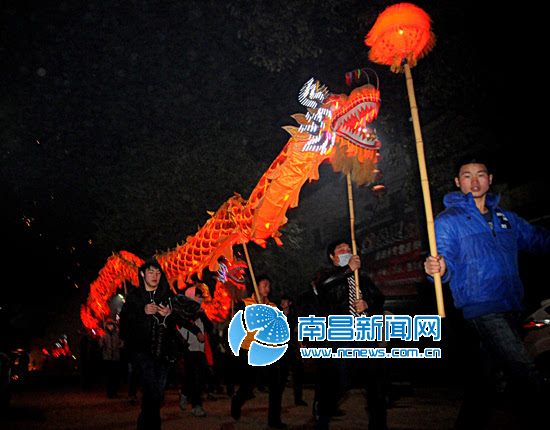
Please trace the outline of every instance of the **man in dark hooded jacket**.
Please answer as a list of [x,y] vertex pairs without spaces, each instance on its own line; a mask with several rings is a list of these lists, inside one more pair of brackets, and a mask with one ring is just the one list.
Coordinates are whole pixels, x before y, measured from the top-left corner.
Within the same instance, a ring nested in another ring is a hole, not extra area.
[[[171,290],[167,279],[157,260],[148,260],[138,270],[140,286],[129,293],[120,314],[120,336],[124,341],[132,361],[136,366],[140,374],[143,385],[143,392],[141,410],[137,425],[137,429],[158,430],[161,426],[160,409],[164,394],[171,365],[176,358],[175,342],[178,336],[176,324],[187,325],[187,321],[180,319],[173,310],[172,303],[176,296]],[[188,326],[192,330],[191,326],[190,322]]]

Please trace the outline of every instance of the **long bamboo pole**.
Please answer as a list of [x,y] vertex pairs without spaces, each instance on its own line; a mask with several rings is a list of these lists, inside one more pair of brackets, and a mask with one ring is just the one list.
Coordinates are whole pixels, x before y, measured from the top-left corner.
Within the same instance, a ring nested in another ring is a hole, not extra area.
[[[404,68],[406,77],[406,81],[416,141],[416,145],[421,181],[426,217],[429,242],[430,252],[432,256],[437,256],[437,248],[434,225],[433,214],[425,159],[423,142],[422,138],[418,113],[418,108],[416,102],[412,77],[409,64],[405,61]],[[440,273],[435,273],[434,277],[437,307],[439,316],[445,317],[441,279]]]
[[246,243],[243,243],[243,246],[248,266],[252,280],[255,293],[256,300],[259,304],[260,302],[260,297],[254,273],[248,251]]
[[[352,251],[353,255],[357,255],[357,249],[355,237],[355,221],[354,210],[352,189],[351,174],[349,171],[346,175],[347,181],[348,201],[349,207],[350,221],[351,239]],[[359,289],[359,277],[358,270],[354,270],[355,283],[356,297],[358,300],[360,296]]]

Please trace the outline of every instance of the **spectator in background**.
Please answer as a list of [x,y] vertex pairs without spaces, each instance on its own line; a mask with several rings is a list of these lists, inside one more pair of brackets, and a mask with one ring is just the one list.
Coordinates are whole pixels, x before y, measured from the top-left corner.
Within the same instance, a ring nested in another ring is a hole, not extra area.
[[[202,309],[192,320],[193,325],[196,327],[195,334],[187,328],[180,328],[180,334],[189,346],[184,358],[184,379],[180,394],[180,406],[182,410],[186,409],[188,400],[192,405],[192,415],[205,418],[206,414],[203,408],[203,404],[202,393],[206,386],[208,371],[207,353],[211,355],[208,338],[213,328],[213,324]],[[200,288],[193,286],[186,290],[185,295],[201,304],[203,294]]]
[[294,308],[292,298],[286,294],[281,299],[281,308],[287,319],[290,331],[290,339],[288,349],[285,355],[287,358],[289,364],[289,368],[292,373],[294,400],[295,406],[307,406],[307,403],[303,399],[303,391],[304,363],[300,351],[300,343],[298,340],[298,316]]
[[113,319],[109,318],[106,322],[104,335],[100,339],[100,347],[102,351],[103,374],[105,379],[106,390],[108,398],[117,398],[120,385],[121,372],[120,359],[120,354],[122,346],[122,343],[119,337],[118,329]]

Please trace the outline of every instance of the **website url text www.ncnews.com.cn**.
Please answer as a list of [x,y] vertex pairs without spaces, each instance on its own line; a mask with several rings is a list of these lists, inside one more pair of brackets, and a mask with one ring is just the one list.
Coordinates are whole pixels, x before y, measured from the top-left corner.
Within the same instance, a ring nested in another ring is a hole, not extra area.
[[421,352],[419,348],[390,348],[389,350],[385,348],[338,348],[334,352],[332,348],[314,348],[300,347],[301,358],[441,358],[441,348],[424,348]]

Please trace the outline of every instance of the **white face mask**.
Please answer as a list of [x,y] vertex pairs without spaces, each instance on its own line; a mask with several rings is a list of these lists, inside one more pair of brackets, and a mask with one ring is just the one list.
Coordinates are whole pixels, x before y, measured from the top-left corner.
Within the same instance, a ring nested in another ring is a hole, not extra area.
[[353,255],[354,254],[348,253],[344,253],[346,254],[341,254],[337,256],[339,259],[339,266],[343,267],[346,266]]

